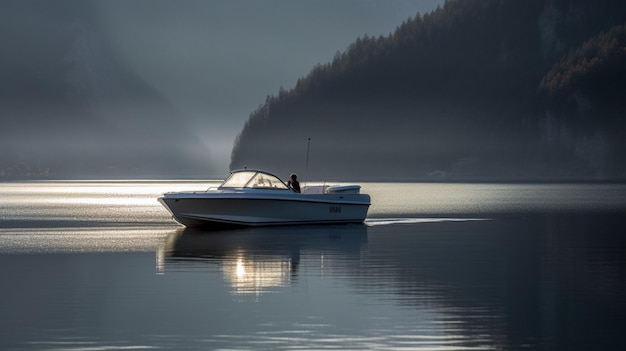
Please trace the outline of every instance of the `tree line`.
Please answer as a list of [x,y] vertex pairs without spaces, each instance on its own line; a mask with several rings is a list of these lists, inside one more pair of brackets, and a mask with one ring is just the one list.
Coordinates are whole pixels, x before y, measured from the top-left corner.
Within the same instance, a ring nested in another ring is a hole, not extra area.
[[509,179],[592,179],[625,178],[626,168],[619,160],[625,156],[624,133],[624,95],[626,3],[622,1],[544,0],[515,1],[495,0],[448,0],[443,7],[424,15],[418,14],[402,23],[388,36],[365,36],[358,38],[343,52],[338,52],[330,62],[317,65],[290,90],[282,89],[253,111],[237,139],[231,156],[231,168],[254,164],[286,171],[285,159],[297,159],[304,140],[310,137],[317,141],[318,171],[344,177],[425,179],[435,175],[458,179],[504,178]]

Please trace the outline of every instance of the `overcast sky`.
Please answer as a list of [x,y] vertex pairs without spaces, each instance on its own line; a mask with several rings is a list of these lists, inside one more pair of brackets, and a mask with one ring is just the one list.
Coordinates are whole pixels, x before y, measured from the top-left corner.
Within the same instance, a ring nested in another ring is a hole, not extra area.
[[252,111],[265,101],[266,95],[277,94],[280,88],[291,89],[299,78],[305,77],[316,64],[330,62],[337,51],[343,51],[358,38],[366,34],[370,36],[388,35],[405,20],[419,12],[424,14],[443,4],[444,0],[174,0],[64,0],[57,2],[22,0],[7,1],[0,0],[0,19],[13,22],[14,28],[33,28],[31,32],[21,31],[35,37],[37,28],[47,21],[59,21],[80,18],[82,12],[88,13],[99,35],[108,42],[114,55],[121,65],[143,80],[163,96],[183,114],[184,121],[205,143],[216,168],[227,170],[231,150],[236,136]]

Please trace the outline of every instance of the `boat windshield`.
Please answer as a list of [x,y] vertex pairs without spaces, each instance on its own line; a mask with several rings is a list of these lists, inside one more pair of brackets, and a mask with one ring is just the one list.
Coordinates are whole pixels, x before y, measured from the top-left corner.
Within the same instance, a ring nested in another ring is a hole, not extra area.
[[277,177],[270,174],[258,171],[240,171],[238,172],[233,172],[229,178],[220,185],[220,188],[260,188],[283,189],[290,189]]

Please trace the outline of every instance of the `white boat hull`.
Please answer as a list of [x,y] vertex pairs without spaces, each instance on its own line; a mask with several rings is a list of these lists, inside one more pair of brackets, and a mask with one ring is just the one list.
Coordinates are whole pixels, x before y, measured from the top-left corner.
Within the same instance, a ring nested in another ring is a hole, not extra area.
[[270,194],[230,193],[221,192],[217,193],[203,192],[205,193],[176,193],[166,194],[158,200],[172,213],[175,220],[188,227],[206,226],[210,227],[237,226],[257,226],[336,223],[360,223],[364,221],[370,204],[370,197],[366,194],[300,194],[279,192]]

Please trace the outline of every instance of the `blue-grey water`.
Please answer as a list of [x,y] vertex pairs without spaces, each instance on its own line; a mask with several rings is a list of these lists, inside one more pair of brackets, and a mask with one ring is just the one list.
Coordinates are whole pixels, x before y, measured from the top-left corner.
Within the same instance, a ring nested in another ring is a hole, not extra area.
[[210,187],[212,182],[126,182],[120,181],[0,183],[0,350],[130,350],[153,349],[182,350],[616,350],[623,349],[626,303],[626,184],[463,184],[363,183],[363,190],[372,196],[372,205],[365,225],[315,226],[260,228],[213,232],[187,230],[175,224],[156,199],[161,192]]

